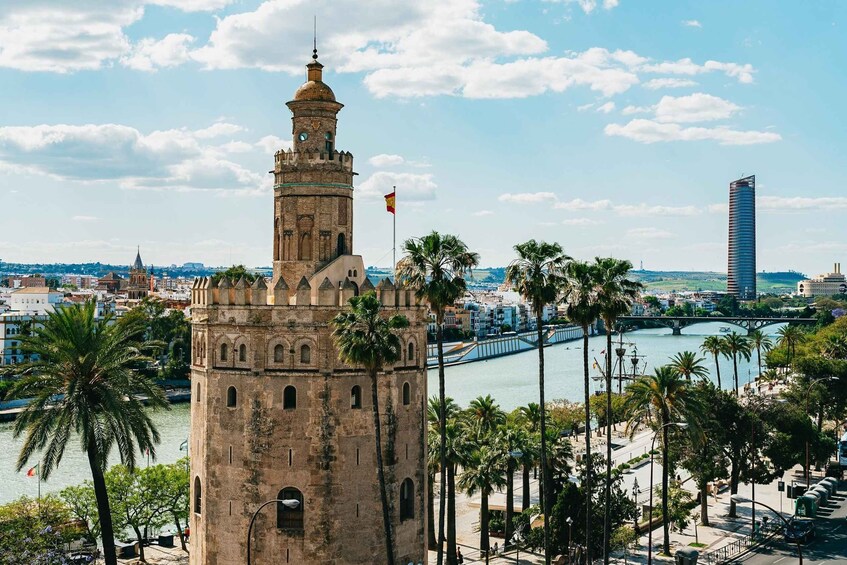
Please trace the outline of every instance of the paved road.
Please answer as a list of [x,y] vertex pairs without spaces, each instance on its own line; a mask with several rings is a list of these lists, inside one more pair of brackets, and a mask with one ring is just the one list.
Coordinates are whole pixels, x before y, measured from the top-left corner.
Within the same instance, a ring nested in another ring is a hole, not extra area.
[[[831,500],[826,507],[822,508],[816,520],[817,534],[815,540],[803,546],[804,565],[826,565],[847,564],[847,489],[842,481],[838,495]],[[781,536],[767,548],[761,549],[733,562],[747,565],[792,565],[798,562],[796,545],[788,545]]]

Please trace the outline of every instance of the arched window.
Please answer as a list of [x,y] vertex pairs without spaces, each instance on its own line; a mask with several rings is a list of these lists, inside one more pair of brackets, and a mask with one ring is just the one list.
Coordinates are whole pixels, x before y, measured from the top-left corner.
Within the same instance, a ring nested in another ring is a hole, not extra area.
[[409,406],[411,399],[411,393],[410,386],[409,382],[404,382],[402,392],[402,401],[404,406]]
[[274,348],[273,358],[275,363],[279,363],[283,362],[284,356],[284,348],[282,344],[277,344]]
[[309,346],[304,344],[300,349],[300,364],[311,364],[311,351]]
[[241,344],[239,347],[239,361],[242,362],[246,362],[247,358],[247,349],[245,344]]
[[237,403],[237,390],[233,385],[227,388],[226,403],[227,407],[236,407]]
[[415,356],[415,346],[414,342],[409,341],[407,348],[407,361],[413,361]]
[[362,407],[361,388],[359,385],[354,385],[351,390],[351,409],[359,409]]
[[297,403],[297,394],[295,386],[286,386],[283,392],[283,409],[296,409]]
[[345,236],[343,233],[339,233],[337,239],[337,251],[338,255],[346,255],[346,247]]
[[356,277],[358,276],[357,269],[354,269],[353,272],[353,276]]
[[220,360],[223,361],[227,361],[228,351],[228,347],[225,343],[220,345]]
[[297,530],[304,530],[304,512],[303,495],[298,489],[291,487],[287,487],[278,492],[277,499],[282,502],[277,502],[277,527],[282,529]]
[[195,477],[194,486],[194,511],[197,515],[201,513],[202,503],[202,490],[200,481],[199,477]]
[[401,522],[410,519],[414,519],[414,486],[412,481],[410,478],[406,478],[401,484],[400,491],[400,518]]

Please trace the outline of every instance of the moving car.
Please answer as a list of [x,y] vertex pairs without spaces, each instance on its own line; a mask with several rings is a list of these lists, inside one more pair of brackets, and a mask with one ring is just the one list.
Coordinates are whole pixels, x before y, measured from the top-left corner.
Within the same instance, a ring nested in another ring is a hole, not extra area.
[[804,518],[793,517],[789,520],[789,524],[784,529],[785,541],[789,543],[806,543],[815,538],[815,526],[813,520]]

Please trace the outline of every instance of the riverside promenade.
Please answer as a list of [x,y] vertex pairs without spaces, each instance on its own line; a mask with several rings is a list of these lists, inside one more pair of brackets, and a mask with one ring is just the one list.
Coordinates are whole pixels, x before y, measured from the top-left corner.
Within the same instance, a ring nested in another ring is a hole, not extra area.
[[[707,499],[709,526],[699,525],[700,505],[696,506],[691,513],[698,520],[691,520],[688,528],[683,531],[671,531],[669,538],[671,556],[662,555],[663,531],[660,524],[653,531],[653,560],[657,562],[673,562],[676,551],[683,548],[696,549],[700,556],[697,564],[715,565],[716,560],[707,561],[706,554],[741,542],[750,535],[752,528],[752,505],[748,503],[736,504],[736,518],[729,518],[730,494],[728,486],[715,495],[710,495]],[[462,493],[457,493],[457,540],[467,563],[486,563],[479,551],[478,515],[480,503],[479,495],[470,499]],[[787,520],[793,513],[793,500],[778,490],[778,481],[784,481],[786,487],[794,482],[804,484],[801,464],[785,472],[781,478],[769,484],[756,484],[755,489],[755,500],[780,511]],[[631,439],[625,432],[623,424],[618,423],[612,435],[613,465],[620,465],[641,454],[649,452],[653,435],[651,430],[638,431]],[[646,458],[646,462],[625,472],[622,487],[625,492],[633,493],[633,484],[638,483],[638,508],[647,504],[650,480],[650,460]],[[638,545],[624,555],[623,551],[614,552],[611,559],[612,563],[647,563],[647,547],[648,537],[646,529],[638,540]],[[489,556],[489,563],[498,564],[512,563],[529,564],[544,563],[543,556],[521,551],[517,562],[517,551],[510,550],[503,555]],[[840,495],[828,504],[825,514],[838,515],[847,514],[847,486],[840,486]],[[488,499],[491,510],[505,509],[505,489],[492,494]],[[516,474],[514,485],[515,509],[520,512],[523,495],[520,475]],[[697,490],[690,476],[680,468],[679,473],[683,485],[696,500]],[[757,504],[756,519],[760,521],[766,515],[770,523],[782,522],[773,512]],[[595,434],[592,438],[592,448],[605,453],[606,438]],[[662,469],[658,456],[653,467],[653,486],[660,484]],[[778,386],[771,389],[767,387],[754,387],[755,394],[776,395],[782,388]],[[752,499],[751,484],[739,484],[738,495]],[[531,504],[538,504],[538,480],[531,480]],[[781,547],[791,556],[792,547],[785,548],[780,529],[771,542]],[[584,453],[584,439],[576,438],[572,440],[574,454]],[[755,554],[755,547],[751,552],[731,551],[733,559]],[[824,476],[823,471],[816,471],[812,468],[811,479],[813,484]],[[436,564],[436,553],[430,551],[429,564]],[[491,537],[491,544],[503,545],[503,539]],[[781,553],[772,562],[783,562]],[[783,565],[792,561],[786,559]]]

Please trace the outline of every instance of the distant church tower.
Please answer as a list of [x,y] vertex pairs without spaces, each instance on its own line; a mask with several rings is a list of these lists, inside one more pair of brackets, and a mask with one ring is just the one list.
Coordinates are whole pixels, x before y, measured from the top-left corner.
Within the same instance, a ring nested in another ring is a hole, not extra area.
[[144,266],[140,254],[140,247],[134,262],[129,271],[129,279],[127,289],[127,297],[132,300],[140,300],[149,295],[149,281],[147,271]]
[[263,502],[277,498],[290,503],[266,506],[256,519],[251,547],[254,564],[371,564],[384,554],[384,534],[378,484],[368,376],[362,369],[341,364],[332,339],[330,321],[354,295],[374,290],[387,310],[407,316],[411,325],[402,335],[402,359],[379,376],[384,456],[398,564],[426,562],[426,309],[416,304],[412,292],[383,281],[376,287],[366,278],[362,257],[353,254],[353,156],[335,149],[337,114],[342,107],[324,81],[316,52],[307,68],[307,81],[287,104],[293,115],[294,150],[276,152],[274,170],[273,279],[269,286],[263,281],[196,279],[192,293],[192,399],[190,444],[191,466],[191,565],[228,565],[246,562],[246,538],[250,518]]

